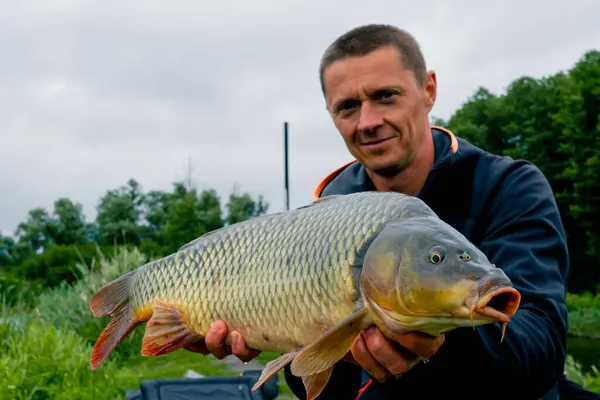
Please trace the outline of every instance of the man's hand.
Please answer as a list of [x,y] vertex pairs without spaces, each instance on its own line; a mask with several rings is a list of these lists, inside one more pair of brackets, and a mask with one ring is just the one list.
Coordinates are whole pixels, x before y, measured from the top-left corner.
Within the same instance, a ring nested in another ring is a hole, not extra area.
[[187,350],[207,355],[211,353],[218,359],[222,359],[229,355],[234,355],[244,362],[250,361],[260,354],[260,351],[248,348],[242,336],[236,331],[231,332],[232,340],[231,346],[225,345],[225,339],[228,333],[227,327],[224,322],[219,320],[213,323],[209,332],[205,338],[190,345],[184,348]]
[[385,381],[390,375],[400,376],[415,365],[417,356],[430,357],[435,354],[444,341],[444,335],[434,337],[416,332],[411,332],[397,336],[393,342],[387,339],[376,327],[372,326],[360,334],[352,345],[351,352],[354,360],[376,379],[381,382]]

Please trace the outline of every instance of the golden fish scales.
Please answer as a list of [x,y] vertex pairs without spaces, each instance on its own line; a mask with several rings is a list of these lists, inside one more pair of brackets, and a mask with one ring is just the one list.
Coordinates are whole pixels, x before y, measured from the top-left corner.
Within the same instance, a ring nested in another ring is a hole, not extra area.
[[[499,321],[505,325],[517,309],[520,298],[518,292],[511,288],[508,278],[458,232],[440,220],[426,204],[417,198],[396,193],[366,192],[347,195],[326,197],[292,211],[258,217],[211,232],[187,244],[174,254],[149,263],[107,284],[92,297],[90,306],[96,316],[111,315],[112,319],[99,338],[92,352],[91,365],[95,370],[122,340],[139,324],[147,321],[141,354],[155,356],[165,354],[187,346],[203,338],[214,320],[224,320],[230,329],[240,332],[249,347],[263,351],[277,351],[285,354],[267,364],[253,390],[290,362],[293,373],[302,377],[309,400],[317,397],[329,379],[334,364],[346,354],[359,331],[375,323],[387,337],[411,329],[439,333],[463,326],[470,319],[472,326]],[[437,241],[470,256],[470,267],[455,264],[432,272],[426,258],[417,261],[411,258]],[[487,307],[492,298],[508,294],[501,311]],[[471,268],[473,277],[465,280],[461,268]],[[420,304],[429,307],[431,316],[420,314]],[[410,277],[410,281],[398,281],[398,276]]]
[[241,332],[248,346],[265,351],[291,351],[312,342],[326,330],[334,326],[355,311],[359,297],[357,278],[360,270],[353,266],[364,253],[365,247],[388,220],[402,217],[406,212],[408,203],[398,202],[396,196],[383,195],[375,202],[365,202],[366,196],[355,196],[354,201],[345,202],[341,209],[335,200],[320,206],[303,207],[294,211],[246,221],[230,229],[217,230],[185,246],[176,254],[156,261],[141,268],[132,285],[132,306],[138,313],[150,317],[154,298],[185,313],[185,320],[197,335],[204,337],[215,320],[225,320],[229,329]]

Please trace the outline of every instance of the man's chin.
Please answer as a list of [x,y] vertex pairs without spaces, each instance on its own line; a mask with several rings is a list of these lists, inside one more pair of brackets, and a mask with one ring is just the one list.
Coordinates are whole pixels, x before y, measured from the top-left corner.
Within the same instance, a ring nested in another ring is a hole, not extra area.
[[401,163],[397,162],[384,162],[370,161],[363,164],[365,168],[378,175],[386,178],[390,178],[397,175],[404,170],[406,166]]

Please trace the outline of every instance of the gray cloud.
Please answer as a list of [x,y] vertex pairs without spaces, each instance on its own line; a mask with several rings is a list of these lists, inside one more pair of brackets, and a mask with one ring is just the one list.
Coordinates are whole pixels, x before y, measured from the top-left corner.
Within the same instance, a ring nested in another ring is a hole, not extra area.
[[59,195],[83,202],[88,219],[94,218],[97,201],[106,190],[124,184],[130,176],[139,180],[145,189],[169,189],[172,181],[182,177],[188,158],[192,160],[196,181],[202,187],[215,187],[224,198],[235,185],[254,194],[264,194],[275,212],[283,208],[282,121],[290,121],[291,146],[291,202],[293,207],[310,201],[313,189],[323,176],[350,158],[325,109],[318,82],[317,67],[322,51],[336,36],[359,24],[382,21],[407,28],[419,39],[430,67],[438,73],[439,97],[432,114],[447,118],[481,85],[499,93],[518,75],[543,76],[571,67],[584,52],[600,43],[600,28],[592,17],[600,13],[598,1],[575,1],[567,4],[513,0],[500,3],[468,1],[432,1],[423,3],[388,1],[358,2],[262,1],[246,2],[183,2],[131,1],[118,3],[57,1],[53,2],[3,2],[0,17],[0,133],[0,231],[11,234],[30,208],[38,206],[50,207]]

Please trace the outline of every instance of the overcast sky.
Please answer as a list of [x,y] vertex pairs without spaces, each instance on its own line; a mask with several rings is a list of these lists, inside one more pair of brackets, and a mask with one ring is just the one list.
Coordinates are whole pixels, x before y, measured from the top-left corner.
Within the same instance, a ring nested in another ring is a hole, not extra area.
[[291,207],[311,201],[313,189],[326,174],[350,158],[325,109],[317,74],[319,58],[328,44],[351,27],[371,22],[390,23],[409,30],[420,41],[430,69],[437,71],[439,90],[433,115],[448,118],[480,85],[500,94],[513,79],[523,75],[542,77],[571,67],[586,50],[600,47],[600,0],[545,1],[391,1],[284,1],[266,0],[209,2],[189,1],[0,1],[0,231],[11,234],[30,208],[41,206],[51,210],[54,199],[64,195],[83,204],[87,219],[94,219],[98,200],[109,189],[123,185],[131,176],[141,182],[143,190],[170,189],[173,181],[182,178],[188,158],[192,161],[197,186],[215,188],[224,199],[235,185],[255,195],[264,194],[273,211],[283,210],[283,121],[290,122],[290,165]]

